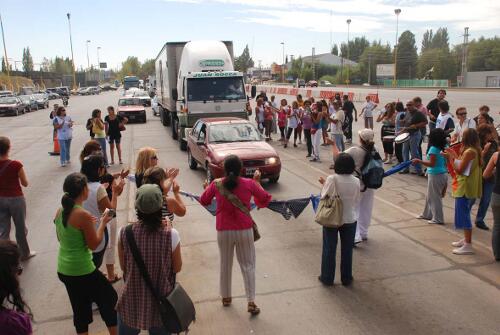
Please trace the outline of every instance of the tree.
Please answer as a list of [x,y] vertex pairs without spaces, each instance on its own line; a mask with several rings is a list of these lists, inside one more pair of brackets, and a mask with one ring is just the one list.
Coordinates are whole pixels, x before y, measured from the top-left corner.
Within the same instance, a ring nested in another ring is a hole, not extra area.
[[126,76],[136,76],[140,75],[141,68],[141,64],[136,56],[130,56],[123,62],[122,63],[122,67],[120,71],[119,72],[119,77],[122,78]]
[[23,49],[22,63],[24,71],[28,76],[29,74],[29,73],[33,71],[34,66],[32,57],[30,51],[29,47]]
[[498,37],[486,39],[482,37],[477,40],[473,40],[468,46],[468,71],[485,71],[500,70],[500,38]]
[[339,50],[337,45],[336,44],[332,47],[331,52],[331,54],[338,56],[339,54]]
[[398,40],[397,57],[396,61],[397,75],[397,79],[411,79],[415,76],[417,64],[418,57],[416,44],[415,40],[415,36],[411,31],[405,30],[400,36]]
[[370,44],[368,40],[367,40],[365,36],[361,36],[363,37],[357,37],[353,40],[349,41],[349,51],[346,43],[342,43],[340,49],[341,53],[344,58],[348,58],[353,61],[358,62],[361,55],[366,48],[370,46]]
[[[370,47],[366,48],[360,58],[360,71],[363,82],[374,83],[376,82],[376,70],[377,64],[389,64],[393,62],[393,57],[391,51],[390,45],[383,45],[379,42],[374,41]],[[370,73],[370,77],[368,81],[368,73]]]
[[58,74],[71,74],[72,72],[72,61],[68,58],[64,58],[56,56],[55,59],[50,61],[49,70]]
[[432,38],[432,42],[431,44],[432,48],[445,49],[449,51],[449,38],[447,30],[447,28],[440,27],[436,32]]
[[145,77],[149,75],[151,75],[155,73],[155,60],[153,59],[148,59],[142,64],[140,74],[141,77]]
[[456,71],[457,67],[456,60],[449,51],[443,48],[434,48],[426,51],[421,54],[418,60],[417,70],[420,78],[433,79],[445,79],[452,80],[456,79],[457,72]]
[[430,30],[428,30],[424,33],[422,41],[421,52],[424,52],[432,48],[433,32],[431,28]]
[[239,57],[236,57],[234,62],[235,70],[246,73],[248,69],[254,66],[254,62],[251,57],[250,54],[249,50],[248,45],[246,45],[242,53]]
[[[6,58],[2,57],[2,64],[1,71],[2,73],[6,73],[7,72],[7,68],[6,64],[5,59]],[[10,70],[10,65],[9,68]]]

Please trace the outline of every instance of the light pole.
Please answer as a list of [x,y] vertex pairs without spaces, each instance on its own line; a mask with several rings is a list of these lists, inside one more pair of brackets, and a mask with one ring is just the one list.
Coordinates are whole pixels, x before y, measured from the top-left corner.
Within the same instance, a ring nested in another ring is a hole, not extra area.
[[347,22],[348,27],[348,31],[347,38],[348,41],[347,46],[347,60],[348,58],[347,67],[347,78],[346,82],[348,86],[350,82],[350,76],[349,72],[350,66],[349,60],[350,62],[350,27],[351,19],[347,19],[346,24]]
[[3,23],[2,18],[0,13],[0,23],[2,34],[3,45],[4,51],[4,60],[7,73],[8,80],[9,84],[11,87],[12,89],[12,83],[11,83],[9,66],[7,53],[6,48],[5,38],[4,34]]
[[395,9],[394,12],[396,15],[396,40],[394,54],[394,72],[393,85],[395,88],[397,81],[397,75],[396,77],[397,71],[397,62],[398,42],[398,34],[399,16],[400,12],[401,14],[401,9],[397,8],[399,9]]
[[73,89],[76,90],[76,82],[75,67],[73,50],[72,39],[71,28],[70,17],[70,13],[67,13],[68,23],[69,29],[70,43],[71,49],[72,63],[73,81]]
[[281,68],[282,76],[282,82],[284,82],[284,74],[285,58],[285,43],[283,42],[279,43],[282,45],[282,54],[283,52],[282,59],[282,64]]
[[87,56],[88,68],[86,69],[90,69],[89,53],[89,42],[90,44],[91,40],[86,40],[86,44]]
[[101,69],[100,71],[100,66],[99,51],[101,48],[99,45],[97,48],[97,60],[98,64],[97,62],[98,78],[98,84],[100,81],[100,75]]

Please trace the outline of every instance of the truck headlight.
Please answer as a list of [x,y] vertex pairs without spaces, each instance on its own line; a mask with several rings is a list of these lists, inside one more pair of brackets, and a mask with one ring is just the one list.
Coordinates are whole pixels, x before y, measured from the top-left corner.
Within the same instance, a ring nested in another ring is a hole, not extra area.
[[265,164],[268,165],[273,165],[278,163],[279,162],[279,158],[275,157],[270,157],[265,159]]

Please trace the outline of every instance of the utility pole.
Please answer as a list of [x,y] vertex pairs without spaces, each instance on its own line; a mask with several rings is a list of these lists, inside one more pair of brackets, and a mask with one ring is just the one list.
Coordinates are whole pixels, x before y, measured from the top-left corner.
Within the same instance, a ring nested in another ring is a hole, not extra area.
[[86,42],[87,58],[88,65],[87,69],[89,70],[90,68],[89,53],[89,43],[92,41],[88,40]]
[[311,66],[312,72],[312,80],[315,80],[316,76],[315,71],[315,49],[313,46],[312,51],[312,56],[311,58],[312,62]]
[[100,83],[100,75],[101,69],[100,71],[100,66],[99,51],[101,48],[99,45],[97,48],[97,62],[98,78],[98,83]]
[[467,50],[469,33],[469,27],[465,27],[464,30],[464,38],[462,54],[462,60],[461,73],[462,81],[460,86],[463,87],[465,86],[465,81],[467,73]]
[[395,9],[394,12],[396,15],[397,20],[396,21],[396,40],[394,54],[394,71],[393,86],[395,87],[397,83],[396,78],[397,78],[396,74],[397,68],[397,62],[398,42],[398,37],[399,17],[400,12],[401,14],[401,9],[397,8],[399,9]]
[[12,85],[10,77],[10,72],[6,47],[4,32],[3,25],[3,21],[0,13],[0,23],[2,34],[3,45],[4,51],[4,60],[7,73],[8,80],[9,84],[11,87],[12,89]]
[[70,13],[67,13],[68,22],[69,28],[70,44],[71,48],[72,64],[73,80],[73,89],[76,90],[76,80],[75,67],[73,50],[72,39],[71,28],[70,17]]
[[348,55],[347,56],[348,61],[347,66],[347,77],[346,84],[349,85],[350,81],[350,76],[349,72],[350,64],[350,23],[352,22],[351,19],[347,19],[346,24],[347,22],[348,27],[347,36],[348,43],[347,41],[347,51]]

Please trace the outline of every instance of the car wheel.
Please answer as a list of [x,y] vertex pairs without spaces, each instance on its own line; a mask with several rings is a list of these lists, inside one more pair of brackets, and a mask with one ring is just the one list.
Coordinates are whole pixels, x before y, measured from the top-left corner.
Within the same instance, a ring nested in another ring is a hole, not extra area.
[[172,135],[172,139],[177,140],[178,138],[178,123],[176,119],[176,117],[175,119],[172,113],[171,116],[171,121]]
[[213,181],[214,179],[214,178],[211,171],[210,170],[208,163],[206,163],[206,178],[209,183]]
[[179,138],[179,147],[181,151],[186,151],[187,149],[187,144],[186,140],[185,140],[181,138]]
[[198,164],[197,163],[195,159],[193,157],[190,150],[188,148],[188,164],[190,168],[190,169],[194,170],[196,169]]
[[270,178],[269,179],[269,183],[272,183],[273,184],[278,182],[280,176],[278,174],[278,176]]
[[146,123],[147,119],[146,114],[144,114],[143,119],[143,123]]

